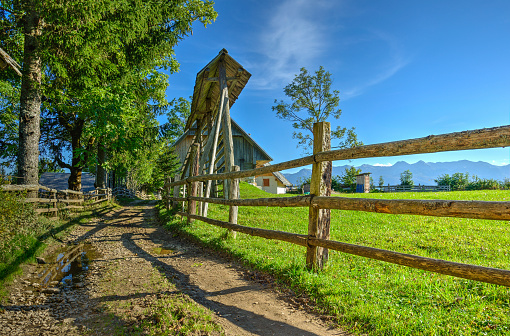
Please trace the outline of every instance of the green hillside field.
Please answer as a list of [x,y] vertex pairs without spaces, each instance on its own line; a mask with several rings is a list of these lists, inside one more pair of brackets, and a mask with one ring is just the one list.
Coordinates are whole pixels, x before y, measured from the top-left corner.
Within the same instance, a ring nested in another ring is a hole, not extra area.
[[[352,331],[374,335],[510,335],[510,288],[457,278],[332,251],[326,269],[321,272],[307,271],[305,267],[305,251],[303,247],[284,242],[253,237],[238,232],[236,240],[225,235],[225,230],[199,221],[186,226],[185,219],[173,217],[161,207],[160,212],[170,229],[180,231],[212,247],[226,251],[251,267],[269,273],[299,296],[309,296],[321,313],[331,316]],[[363,212],[331,210],[331,240],[385,249],[428,257],[510,270],[510,223],[502,221],[382,214]],[[308,208],[239,207],[238,224],[248,226],[303,234],[307,234]],[[510,193],[506,191],[461,191],[463,192],[342,194],[338,197],[352,197],[398,199],[428,199],[510,201]],[[241,183],[241,198],[276,197],[246,183]],[[228,206],[209,204],[209,217],[228,221]]]

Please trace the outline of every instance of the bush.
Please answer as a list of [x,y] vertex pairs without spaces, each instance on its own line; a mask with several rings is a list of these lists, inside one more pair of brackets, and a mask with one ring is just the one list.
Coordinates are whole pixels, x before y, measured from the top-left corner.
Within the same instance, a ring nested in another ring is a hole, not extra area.
[[472,181],[466,186],[466,190],[496,190],[500,189],[501,185],[500,182],[494,179],[481,179],[476,176],[474,176]]
[[28,248],[28,241],[26,237],[34,235],[41,231],[43,221],[38,221],[36,214],[32,205],[22,201],[25,195],[22,193],[8,192],[0,191],[0,262],[7,262],[11,255],[17,250]]

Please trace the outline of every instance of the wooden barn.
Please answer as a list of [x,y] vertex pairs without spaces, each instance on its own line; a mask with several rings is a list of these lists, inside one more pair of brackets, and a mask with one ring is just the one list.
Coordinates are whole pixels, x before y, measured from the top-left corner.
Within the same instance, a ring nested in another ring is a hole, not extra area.
[[[243,130],[235,121],[231,119],[231,124],[234,154],[234,164],[239,166],[241,170],[248,170],[260,167],[273,160],[253,139],[250,135]],[[177,154],[182,165],[185,161],[190,146],[191,146],[196,130],[196,125],[195,125],[176,141],[174,145]],[[222,155],[217,162],[217,167],[222,167],[225,158]],[[218,169],[218,173],[224,170],[222,169]],[[220,142],[220,148],[222,145]]]

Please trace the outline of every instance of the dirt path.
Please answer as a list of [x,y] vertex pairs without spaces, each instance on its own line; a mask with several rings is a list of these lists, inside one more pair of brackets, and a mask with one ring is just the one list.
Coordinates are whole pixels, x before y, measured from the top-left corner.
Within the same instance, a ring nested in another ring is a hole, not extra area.
[[123,334],[140,334],[140,325],[152,324],[155,320],[153,307],[161,307],[166,297],[185,294],[193,301],[213,312],[213,323],[220,324],[226,335],[349,335],[339,330],[327,327],[320,319],[299,309],[280,298],[281,294],[262,282],[248,279],[254,274],[233,263],[185,241],[181,240],[157,225],[154,206],[150,204],[133,203],[128,206],[117,208],[90,223],[76,227],[68,237],[63,247],[69,251],[69,246],[85,246],[92,260],[87,265],[89,270],[83,274],[75,274],[68,287],[51,281],[44,285],[40,276],[49,265],[30,265],[25,271],[25,277],[16,281],[11,289],[9,303],[0,307],[0,335],[110,335],[122,330]]

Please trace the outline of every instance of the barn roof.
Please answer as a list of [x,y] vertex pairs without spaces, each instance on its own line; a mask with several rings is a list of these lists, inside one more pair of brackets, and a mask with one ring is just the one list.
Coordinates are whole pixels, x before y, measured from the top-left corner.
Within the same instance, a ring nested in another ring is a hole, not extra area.
[[289,182],[281,172],[277,171],[278,172],[273,172],[273,174],[280,182],[286,186],[290,186],[293,184]]
[[[49,188],[60,190],[64,190],[68,189],[68,180],[70,176],[70,173],[53,173],[47,172],[42,174],[39,180],[39,184],[45,186]],[[81,191],[90,191],[95,189],[94,185],[95,181],[95,176],[89,173],[82,173],[81,181],[82,187]]]
[[22,75],[20,69],[21,71],[21,68],[19,64],[7,54],[4,50],[0,48],[0,68],[4,69],[8,66],[10,67],[20,76]]
[[[263,148],[258,145],[252,137],[244,130],[231,118],[231,124],[233,128],[237,129],[242,136],[254,147],[260,151],[263,155],[267,157],[267,160],[272,161],[273,159]],[[193,125],[193,127],[189,128],[184,134],[180,136],[172,146],[176,147],[184,140],[186,136],[190,135],[194,135],[194,133],[196,130],[196,125]],[[207,132],[204,133],[207,134]]]
[[226,70],[226,75],[228,80],[229,102],[229,108],[233,105],[251,76],[251,74],[247,71],[236,61],[229,55],[227,49],[222,49],[218,55],[212,60],[201,70],[197,73],[191,108],[191,113],[186,125],[186,129],[191,128],[195,121],[203,116],[207,112],[213,111],[213,116],[217,111],[221,98],[219,82],[219,65],[220,61],[224,62]]

